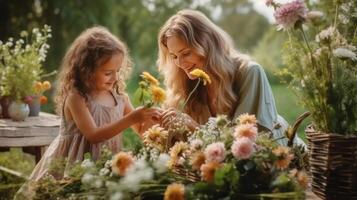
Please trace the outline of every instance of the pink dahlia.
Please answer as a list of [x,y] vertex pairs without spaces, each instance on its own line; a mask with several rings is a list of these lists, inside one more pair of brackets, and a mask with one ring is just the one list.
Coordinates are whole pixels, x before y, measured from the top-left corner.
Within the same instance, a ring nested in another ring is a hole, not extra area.
[[223,143],[221,142],[216,142],[218,143],[213,143],[207,146],[204,152],[206,158],[206,162],[215,162],[219,163],[223,161],[225,158],[226,151]]
[[254,147],[254,143],[249,139],[245,137],[242,137],[237,140],[232,144],[231,151],[234,157],[238,159],[248,159],[255,151]]
[[305,4],[303,0],[296,0],[289,3],[284,4],[276,9],[274,16],[279,26],[279,28],[288,29],[294,27],[295,24],[300,20],[305,20],[307,16],[307,9]]

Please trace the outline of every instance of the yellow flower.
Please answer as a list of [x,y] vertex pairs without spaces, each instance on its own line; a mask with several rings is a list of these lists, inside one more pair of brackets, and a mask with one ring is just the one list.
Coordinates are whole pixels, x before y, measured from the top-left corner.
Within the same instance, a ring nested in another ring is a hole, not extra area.
[[249,113],[245,113],[240,115],[239,114],[238,119],[240,124],[256,124],[257,122],[257,120],[255,116],[253,115],[247,114]]
[[159,81],[149,73],[147,72],[143,72],[141,76],[143,79],[149,82],[153,85],[159,85]]
[[43,89],[43,84],[41,82],[37,81],[34,86],[34,88],[36,93],[41,93]]
[[144,140],[143,142],[149,146],[152,146],[158,149],[162,152],[163,152],[165,148],[166,142],[168,135],[168,131],[167,131],[158,125],[155,125],[150,128],[144,133]]
[[161,88],[157,86],[152,86],[151,89],[152,98],[153,102],[159,104],[164,102],[166,98],[166,96],[165,91]]
[[177,163],[177,162],[182,155],[188,148],[188,147],[187,143],[183,142],[177,142],[170,150],[170,156],[169,167],[172,167],[176,165]]
[[220,164],[216,162],[211,162],[209,163],[203,164],[200,169],[201,171],[201,173],[202,179],[208,182],[209,182],[213,181],[215,172],[217,169],[221,167],[221,164]]
[[112,170],[112,171],[118,175],[123,176],[124,176],[128,168],[134,163],[134,159],[131,155],[131,154],[124,152],[119,152],[119,153],[115,155],[113,159],[111,164]]
[[208,82],[210,85],[211,81],[211,80],[208,74],[203,71],[204,70],[199,69],[195,69],[191,71],[190,74],[196,77],[201,79],[202,80],[204,85],[206,85]]
[[165,192],[164,196],[164,200],[184,200],[185,189],[183,184],[173,183],[169,185],[168,186]]
[[42,84],[44,90],[47,90],[51,88],[51,83],[48,81],[44,81]]

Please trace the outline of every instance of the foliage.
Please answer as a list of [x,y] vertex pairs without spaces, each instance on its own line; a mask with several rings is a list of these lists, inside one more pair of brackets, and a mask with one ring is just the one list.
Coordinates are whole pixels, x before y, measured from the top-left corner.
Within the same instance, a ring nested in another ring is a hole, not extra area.
[[33,86],[38,79],[39,81],[42,70],[42,64],[45,60],[48,48],[47,39],[51,37],[51,30],[49,26],[45,25],[43,29],[34,28],[30,37],[26,31],[21,32],[21,38],[14,43],[13,38],[9,38],[5,44],[0,41],[0,67],[2,70],[0,75],[1,85],[0,91],[2,96],[9,96],[18,101],[29,95],[33,94],[34,90]]
[[[281,80],[279,78],[278,74],[281,69],[287,67],[283,63],[282,56],[283,48],[282,50],[283,45],[287,38],[287,36],[283,35],[276,34],[276,29],[273,27],[271,27],[258,42],[252,53],[252,56],[257,62],[262,64],[269,80],[270,84],[281,84]],[[279,103],[278,108],[282,107]],[[283,113],[278,112],[282,115]],[[285,115],[282,116],[286,117]]]
[[[314,125],[320,130],[326,132],[333,132],[343,134],[351,134],[356,133],[357,127],[357,111],[355,108],[357,104],[357,71],[356,64],[357,60],[356,53],[356,28],[353,24],[345,24],[339,16],[343,12],[345,17],[352,21],[357,20],[356,7],[355,1],[333,1],[336,11],[334,20],[327,24],[320,21],[321,17],[321,13],[315,12],[309,12],[297,17],[295,22],[293,18],[284,20],[291,23],[290,28],[280,23],[289,34],[289,39],[286,43],[283,51],[284,61],[288,67],[281,72],[291,79],[290,84],[297,92],[303,104],[312,114]],[[298,4],[304,5],[301,0],[288,4],[279,5],[281,4],[272,3],[277,12],[280,8]],[[348,13],[342,11],[346,8],[351,9],[352,12]],[[354,26],[354,34],[351,34],[351,26]]]
[[[11,148],[9,152],[1,152],[0,155],[0,166],[2,166],[12,170],[19,171],[20,171],[26,176],[30,174],[34,165],[35,164],[33,159],[30,159],[28,155],[22,154],[20,149]],[[19,188],[23,183],[24,179],[13,175],[3,171],[0,171],[0,199],[12,199],[13,195]]]

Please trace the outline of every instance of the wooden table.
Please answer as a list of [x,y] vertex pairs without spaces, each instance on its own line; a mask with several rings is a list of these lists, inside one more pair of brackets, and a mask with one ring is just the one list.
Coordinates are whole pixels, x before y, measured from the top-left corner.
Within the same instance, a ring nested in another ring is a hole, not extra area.
[[39,116],[35,117],[29,117],[24,120],[26,121],[16,122],[9,119],[0,119],[0,151],[7,151],[11,147],[18,147],[22,148],[24,152],[32,154],[35,156],[36,163],[39,161],[45,149],[54,139],[59,133],[60,121],[60,117],[52,114],[41,112]]

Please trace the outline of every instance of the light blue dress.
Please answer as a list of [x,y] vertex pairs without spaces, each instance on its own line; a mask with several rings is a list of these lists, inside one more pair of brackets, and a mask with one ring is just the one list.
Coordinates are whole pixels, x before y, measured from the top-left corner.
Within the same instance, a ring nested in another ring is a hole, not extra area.
[[[238,97],[238,101],[233,118],[237,117],[241,114],[245,113],[254,114],[257,118],[260,131],[263,130],[268,130],[272,132],[274,138],[281,138],[285,136],[285,131],[289,126],[285,119],[279,115],[278,115],[273,94],[268,80],[263,68],[258,64],[254,62],[250,62],[247,66],[241,67],[236,75],[234,85],[234,89]],[[296,137],[293,142],[304,145],[304,142],[300,138]],[[278,142],[283,145],[287,145],[288,139],[284,138],[285,139],[279,139]]]

